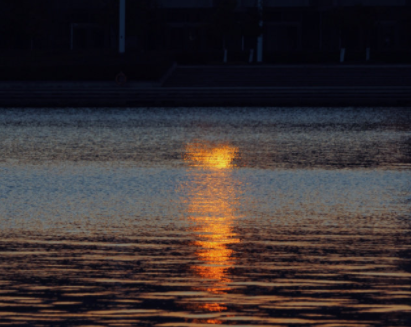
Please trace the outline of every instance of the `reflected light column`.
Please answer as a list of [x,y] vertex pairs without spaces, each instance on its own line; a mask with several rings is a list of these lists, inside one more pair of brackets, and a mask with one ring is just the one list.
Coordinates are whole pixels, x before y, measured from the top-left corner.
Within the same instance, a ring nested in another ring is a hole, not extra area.
[[[234,266],[235,262],[232,250],[227,246],[240,242],[233,230],[233,226],[235,219],[235,209],[237,201],[237,185],[234,181],[231,173],[233,166],[233,161],[238,152],[237,148],[228,145],[220,144],[215,145],[208,142],[195,142],[187,145],[184,160],[193,168],[189,170],[192,175],[191,182],[185,188],[189,199],[187,208],[189,218],[193,224],[193,229],[199,238],[193,243],[197,248],[196,255],[201,263],[191,267],[195,274],[207,281],[206,291],[216,294],[225,294],[230,288],[226,285],[231,281],[228,277],[228,269]],[[221,311],[222,307],[215,303],[203,305],[203,309],[210,311]]]

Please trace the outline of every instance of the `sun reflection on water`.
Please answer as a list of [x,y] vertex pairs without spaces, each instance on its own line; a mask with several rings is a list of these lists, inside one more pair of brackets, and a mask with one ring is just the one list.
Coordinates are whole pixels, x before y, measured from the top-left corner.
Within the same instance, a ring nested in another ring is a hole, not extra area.
[[213,145],[207,142],[194,142],[186,145],[186,150],[185,161],[196,167],[201,167],[211,169],[227,169],[233,167],[233,161],[236,156],[238,152],[238,148],[228,145],[222,145],[222,144],[213,146]]
[[[196,255],[199,263],[191,267],[194,273],[204,280],[205,290],[213,294],[225,294],[231,289],[228,285],[231,281],[229,277],[229,269],[235,265],[235,256],[229,245],[241,242],[237,234],[232,230],[236,217],[235,210],[239,183],[234,182],[232,174],[233,161],[238,153],[238,149],[229,145],[223,144],[214,145],[207,142],[195,142],[187,145],[184,159],[190,166],[196,168],[189,171],[192,176],[192,182],[186,186],[189,202],[187,207],[189,218],[193,223],[193,227],[198,239],[193,243],[197,248]],[[221,303],[198,304],[198,310],[211,311],[224,311],[228,308]]]

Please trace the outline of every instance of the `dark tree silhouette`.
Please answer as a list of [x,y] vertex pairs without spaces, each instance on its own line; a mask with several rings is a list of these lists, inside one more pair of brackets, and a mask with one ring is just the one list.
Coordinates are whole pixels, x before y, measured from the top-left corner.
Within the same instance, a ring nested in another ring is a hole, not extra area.
[[36,39],[42,35],[43,40],[46,33],[47,35],[47,28],[51,25],[50,4],[50,0],[3,0],[2,4],[7,12],[4,19],[2,20],[0,29],[6,41],[8,47],[13,48],[18,48],[20,47],[32,49],[36,47]]
[[247,37],[257,37],[261,35],[263,31],[263,29],[260,25],[260,21],[261,19],[259,11],[257,7],[253,8],[250,8],[245,14],[244,18],[241,23],[242,27],[243,35]]
[[[154,42],[163,29],[163,23],[158,12],[157,0],[126,0],[126,36],[133,36],[138,37],[138,49],[147,50],[150,46],[150,40],[154,40]],[[114,32],[116,36],[118,34],[119,18],[119,0],[106,0],[106,2],[102,12],[98,19],[98,23]]]
[[226,41],[227,37],[232,35],[239,34],[241,30],[236,17],[235,10],[237,6],[237,0],[220,0],[218,2],[213,15],[212,16],[210,25],[212,32],[215,36],[221,40],[223,49],[227,48],[226,47]]
[[163,23],[158,13],[158,5],[156,0],[136,0],[127,2],[126,33],[131,36],[137,36],[139,40],[139,49],[146,50],[152,47],[157,47],[159,43],[157,40],[158,39],[163,27]]
[[359,5],[351,8],[343,7],[335,8],[329,17],[329,26],[333,26],[338,30],[340,47],[345,48],[357,38],[360,37],[362,40],[361,45],[364,49],[371,46],[372,35],[376,22],[376,14],[375,9]]

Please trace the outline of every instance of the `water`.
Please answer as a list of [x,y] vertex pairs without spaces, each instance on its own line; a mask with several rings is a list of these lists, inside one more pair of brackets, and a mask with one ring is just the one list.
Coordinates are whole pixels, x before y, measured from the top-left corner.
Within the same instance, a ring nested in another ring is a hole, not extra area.
[[261,326],[411,326],[411,169],[411,110],[404,108],[332,108],[253,108],[141,109],[7,109],[0,111],[0,325],[59,326],[203,326],[210,325]]

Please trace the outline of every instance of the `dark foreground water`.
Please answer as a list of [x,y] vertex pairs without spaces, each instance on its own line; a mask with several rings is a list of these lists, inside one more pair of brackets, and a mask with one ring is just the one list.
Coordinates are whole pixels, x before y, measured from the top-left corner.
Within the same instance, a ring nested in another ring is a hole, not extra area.
[[308,109],[168,109],[78,110],[0,109],[0,325],[61,326],[198,326],[214,325],[257,326],[411,326],[411,109]]

